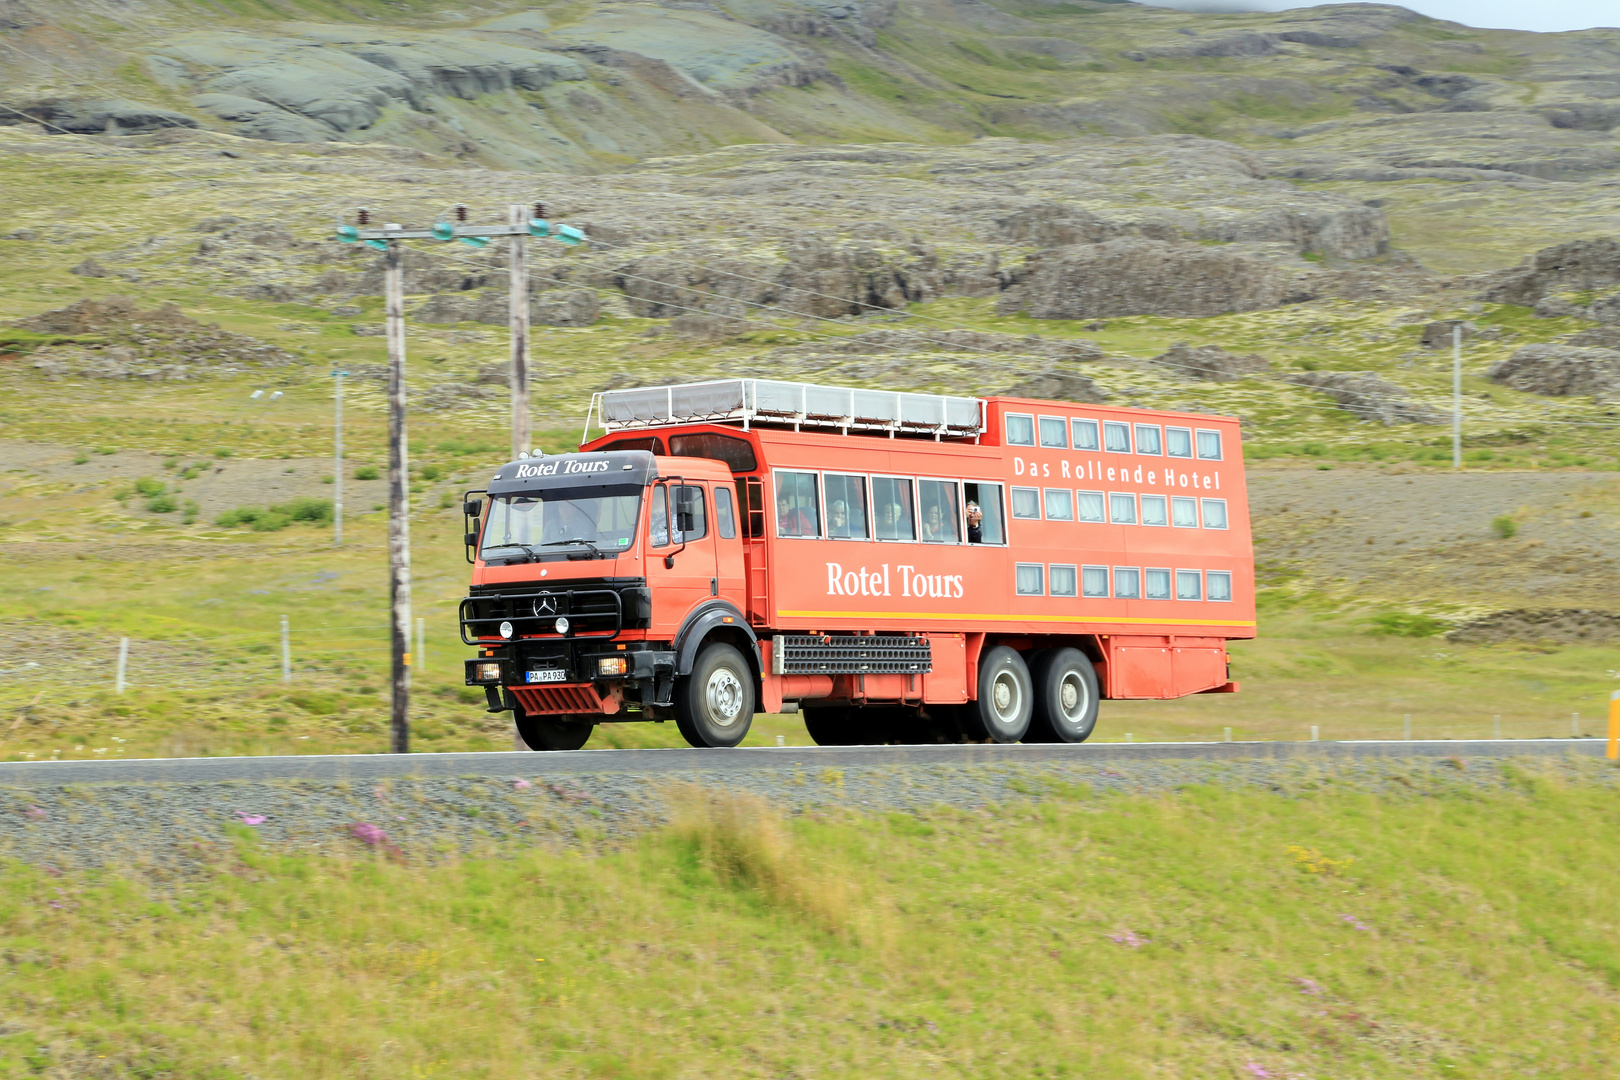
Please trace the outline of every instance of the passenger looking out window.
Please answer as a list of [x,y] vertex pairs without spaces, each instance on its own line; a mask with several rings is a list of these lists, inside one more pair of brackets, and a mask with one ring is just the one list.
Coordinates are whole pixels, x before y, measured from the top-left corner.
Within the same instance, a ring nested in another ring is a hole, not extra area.
[[872,477],[872,485],[876,524],[876,537],[880,540],[892,540],[913,541],[917,538],[913,511],[914,506],[910,479]]
[[952,482],[921,479],[918,483],[920,501],[922,508],[922,538],[925,543],[960,543],[958,522],[960,517],[957,485]]
[[824,479],[824,483],[827,506],[827,534],[830,538],[863,539],[868,538],[865,488],[864,477],[828,474]]
[[996,484],[967,482],[965,492],[967,498],[968,542],[1000,545],[1006,543],[1001,486]]
[[815,537],[820,536],[818,526],[819,512],[816,479],[814,473],[783,472],[777,474],[777,536],[790,538]]

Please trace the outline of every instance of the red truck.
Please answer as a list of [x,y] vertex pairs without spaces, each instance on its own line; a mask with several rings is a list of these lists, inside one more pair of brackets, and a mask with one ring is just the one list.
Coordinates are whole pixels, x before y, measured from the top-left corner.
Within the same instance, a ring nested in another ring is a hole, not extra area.
[[978,399],[743,379],[598,393],[578,452],[510,461],[464,503],[472,587],[460,610],[463,641],[479,650],[466,664],[466,684],[485,688],[490,711],[512,711],[518,732],[533,749],[579,749],[597,723],[674,720],[692,746],[731,747],[742,741],[756,712],[799,711],[818,745],[961,740],[1082,742],[1094,732],[1099,700],[1232,692],[1226,641],[1255,636],[1253,560],[1238,421],[1224,417],[1000,397]]

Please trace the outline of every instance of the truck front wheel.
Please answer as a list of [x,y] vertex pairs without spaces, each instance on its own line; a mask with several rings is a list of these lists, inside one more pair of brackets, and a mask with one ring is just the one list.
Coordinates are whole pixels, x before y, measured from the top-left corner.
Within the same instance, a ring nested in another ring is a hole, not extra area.
[[586,744],[594,728],[594,724],[575,716],[550,714],[533,716],[527,715],[519,705],[514,711],[514,722],[519,735],[531,750],[540,751],[580,749]]
[[977,700],[962,711],[963,726],[970,737],[1001,743],[1016,743],[1023,738],[1030,725],[1033,702],[1033,691],[1029,670],[1019,653],[1006,646],[998,646],[987,651],[980,662]]
[[1035,693],[1033,715],[1028,740],[1033,741],[1075,743],[1084,742],[1094,730],[1098,714],[1099,698],[1097,678],[1092,664],[1080,651],[1073,648],[1060,648],[1043,653],[1036,661],[1032,673]]
[[678,729],[693,747],[734,747],[744,739],[751,725],[755,702],[752,671],[742,654],[731,645],[714,642],[705,646],[699,654],[691,672],[677,688],[674,703]]

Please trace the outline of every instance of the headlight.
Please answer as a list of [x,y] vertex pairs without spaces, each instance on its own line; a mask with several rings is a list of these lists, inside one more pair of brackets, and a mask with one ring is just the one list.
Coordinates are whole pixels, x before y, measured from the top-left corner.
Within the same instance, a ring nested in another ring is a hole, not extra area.
[[626,657],[604,657],[597,660],[597,671],[599,675],[605,676],[626,674],[628,667]]
[[509,621],[502,621],[499,626],[499,634],[504,639],[508,639],[512,638],[514,631],[513,624]]
[[501,678],[501,664],[497,662],[481,662],[474,665],[475,679],[480,682],[499,682]]
[[557,633],[563,635],[567,634],[571,623],[567,617],[560,617],[555,620],[554,628]]

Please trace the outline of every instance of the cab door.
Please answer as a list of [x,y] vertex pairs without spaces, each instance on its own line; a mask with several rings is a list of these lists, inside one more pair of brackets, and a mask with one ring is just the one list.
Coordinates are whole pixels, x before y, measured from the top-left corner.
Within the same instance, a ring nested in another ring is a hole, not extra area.
[[736,506],[732,487],[719,481],[712,489],[719,595],[741,611],[747,611],[746,571],[738,510]]
[[659,637],[674,637],[689,611],[719,593],[718,573],[711,493],[702,482],[672,478],[655,482],[649,502],[647,581],[653,593],[653,633]]

